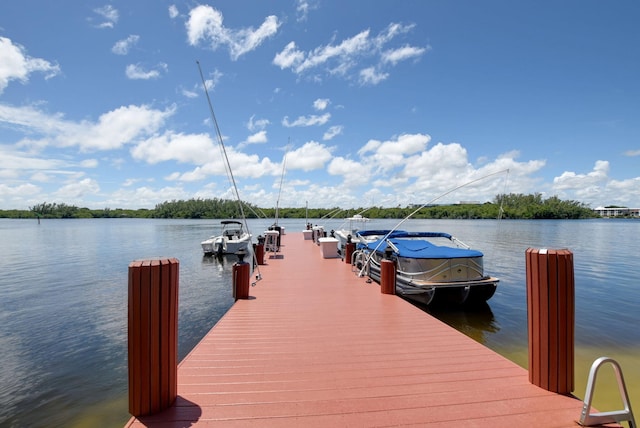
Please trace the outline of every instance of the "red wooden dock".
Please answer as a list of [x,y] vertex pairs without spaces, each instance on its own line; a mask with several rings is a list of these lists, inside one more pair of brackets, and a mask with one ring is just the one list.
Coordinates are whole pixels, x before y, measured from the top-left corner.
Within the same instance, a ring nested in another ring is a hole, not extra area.
[[263,279],[250,289],[250,299],[237,301],[233,306],[178,367],[178,398],[171,408],[155,415],[131,419],[127,427],[183,427],[195,425],[222,427],[395,427],[399,426],[460,427],[576,427],[583,403],[574,398],[549,392],[529,383],[527,371],[396,296],[381,294],[379,285],[357,277],[341,259],[323,259],[318,246],[298,232],[282,236],[282,248],[277,257],[265,257],[266,264],[260,267]]

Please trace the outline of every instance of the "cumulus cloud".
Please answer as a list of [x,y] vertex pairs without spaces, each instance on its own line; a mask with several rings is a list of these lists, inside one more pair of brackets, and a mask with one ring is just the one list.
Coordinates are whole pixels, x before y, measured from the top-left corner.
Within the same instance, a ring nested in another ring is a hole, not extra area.
[[167,132],[160,135],[156,135],[140,142],[133,147],[131,151],[133,158],[152,164],[170,160],[174,160],[184,163],[200,164],[212,161],[217,152],[215,143],[211,139],[208,134],[186,134]]
[[83,151],[90,150],[106,150],[120,147],[133,142],[136,138],[153,133],[158,130],[175,111],[175,105],[163,111],[152,109],[147,106],[138,106],[132,105],[121,107],[100,116],[96,124],[84,123],[76,130],[80,132],[77,136],[64,135],[65,140],[60,142],[66,145],[78,145]]
[[558,190],[577,189],[587,186],[594,186],[607,180],[610,166],[608,161],[598,160],[595,164],[594,169],[587,174],[577,174],[574,172],[565,172],[558,177],[555,177],[553,181],[553,187]]
[[0,37],[0,68],[0,95],[8,85],[10,81],[17,80],[23,83],[28,82],[31,73],[40,72],[44,73],[46,80],[60,74],[60,67],[57,65],[43,59],[28,56],[24,47],[13,43],[11,39],[4,37]]
[[247,138],[247,143],[250,144],[260,144],[265,143],[268,141],[267,137],[267,133],[264,129],[252,135]]
[[71,201],[83,198],[84,196],[96,194],[100,191],[100,186],[94,179],[86,178],[79,181],[67,184],[59,188],[54,194],[56,199],[66,201]]
[[[238,151],[235,147],[226,147],[226,152],[234,177],[239,178],[250,178],[255,179],[276,174],[281,170],[281,166],[265,157],[261,159],[258,155],[248,154]],[[226,163],[221,156],[211,156],[205,163],[199,162],[199,166],[197,166],[191,171],[173,174],[172,179],[183,181],[191,181],[202,180],[210,176],[226,176],[227,172],[227,168]]]
[[309,171],[323,168],[326,163],[331,159],[331,149],[324,145],[314,141],[311,141],[306,143],[301,147],[287,153],[287,168],[292,170],[297,169],[305,171]]
[[202,43],[207,42],[210,48],[214,50],[221,46],[226,46],[229,50],[231,59],[236,60],[241,56],[256,49],[267,39],[276,34],[281,24],[276,16],[272,15],[267,17],[257,30],[252,27],[236,29],[227,28],[223,24],[223,16],[221,12],[209,5],[199,5],[190,11],[186,26],[189,44],[196,47]]

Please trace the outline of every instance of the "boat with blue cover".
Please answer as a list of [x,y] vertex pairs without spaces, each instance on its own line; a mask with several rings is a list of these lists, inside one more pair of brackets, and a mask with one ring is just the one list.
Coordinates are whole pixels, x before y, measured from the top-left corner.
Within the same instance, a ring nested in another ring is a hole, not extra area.
[[396,264],[396,294],[425,305],[430,305],[436,302],[444,302],[456,304],[468,304],[485,302],[492,297],[496,290],[499,279],[484,274],[483,253],[470,247],[450,234],[442,232],[410,232],[402,230],[365,230],[357,232],[355,239],[356,247],[352,261],[362,275],[366,274],[375,281],[380,282],[380,261],[386,257]]

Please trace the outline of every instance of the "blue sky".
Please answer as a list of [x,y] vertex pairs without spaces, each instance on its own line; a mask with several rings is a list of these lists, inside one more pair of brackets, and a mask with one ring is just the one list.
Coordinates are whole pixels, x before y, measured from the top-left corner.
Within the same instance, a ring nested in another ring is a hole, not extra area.
[[415,1],[324,0],[173,2],[160,0],[59,2],[29,0],[0,3],[0,209],[24,209],[45,201],[95,208],[152,208],[163,201],[196,198],[234,198],[221,149],[212,121],[196,61],[201,65],[240,198],[262,207],[275,207],[284,170],[280,207],[360,207],[492,200],[498,193],[536,193],[584,202],[594,208],[606,204],[640,207],[640,3],[629,0],[506,1]]

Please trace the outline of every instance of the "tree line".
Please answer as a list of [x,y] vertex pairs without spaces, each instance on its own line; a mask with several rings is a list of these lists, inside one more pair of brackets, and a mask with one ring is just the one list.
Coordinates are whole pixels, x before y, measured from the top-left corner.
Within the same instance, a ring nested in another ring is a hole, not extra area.
[[493,201],[482,204],[461,204],[420,206],[416,205],[389,208],[377,207],[362,207],[345,210],[337,207],[331,208],[260,208],[250,203],[228,200],[215,198],[166,201],[158,204],[152,209],[127,209],[117,208],[89,209],[61,203],[42,203],[34,205],[27,210],[0,210],[0,218],[50,218],[61,219],[84,218],[153,218],[176,219],[218,219],[241,218],[243,211],[246,218],[288,218],[345,218],[361,212],[367,217],[383,219],[401,219],[413,214],[413,218],[420,219],[579,219],[599,217],[596,213],[586,205],[577,201],[562,200],[555,196],[545,199],[539,193],[526,195],[522,194],[498,194]]

